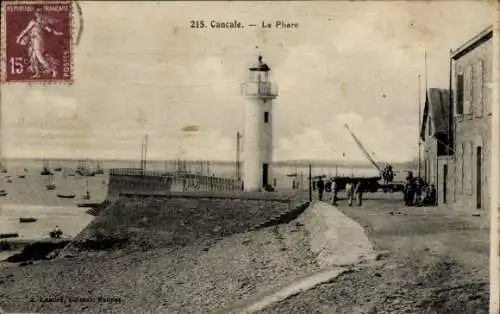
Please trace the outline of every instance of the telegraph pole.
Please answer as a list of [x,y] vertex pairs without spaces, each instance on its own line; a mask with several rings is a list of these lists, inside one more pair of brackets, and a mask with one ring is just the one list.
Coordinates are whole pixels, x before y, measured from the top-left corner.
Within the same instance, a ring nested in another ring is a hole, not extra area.
[[142,171],[145,171],[146,169],[147,149],[148,141],[148,135],[145,135],[145,136],[143,139],[141,147],[141,160],[140,167]]
[[[422,146],[421,140],[420,133],[419,131],[421,127],[421,78],[420,73],[418,76],[418,130],[417,128],[418,134],[417,133],[418,139],[418,176],[420,179],[421,175],[421,144]],[[427,89],[426,92],[427,94]]]
[[454,143],[454,123],[453,119],[454,115],[454,110],[452,94],[452,87],[453,65],[452,60],[451,54],[452,56],[452,51],[450,48],[449,55],[450,53],[449,62],[449,88],[448,92],[449,92],[448,98],[449,103],[448,118],[448,125],[447,150],[448,154],[446,155],[454,155],[455,146]]
[[312,202],[312,166],[313,165],[309,164],[309,201]]
[[140,169],[143,170],[144,170],[144,142],[142,139],[141,144],[141,152]]
[[146,133],[144,141],[145,142],[144,145],[144,170],[146,170],[147,164],[147,158],[148,142],[148,136]]
[[236,137],[236,149],[236,178],[238,182],[241,180],[240,165],[240,140],[242,136],[241,136],[240,132],[237,132]]

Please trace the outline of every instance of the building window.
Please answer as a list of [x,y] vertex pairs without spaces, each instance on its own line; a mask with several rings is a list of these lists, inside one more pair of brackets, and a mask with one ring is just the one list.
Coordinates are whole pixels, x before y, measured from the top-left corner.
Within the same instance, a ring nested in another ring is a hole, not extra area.
[[461,116],[464,112],[464,77],[462,73],[461,73],[457,75],[456,88],[456,98],[455,96],[456,102],[456,114]]
[[268,123],[269,121],[269,112],[265,111],[267,112],[264,112],[264,123]]

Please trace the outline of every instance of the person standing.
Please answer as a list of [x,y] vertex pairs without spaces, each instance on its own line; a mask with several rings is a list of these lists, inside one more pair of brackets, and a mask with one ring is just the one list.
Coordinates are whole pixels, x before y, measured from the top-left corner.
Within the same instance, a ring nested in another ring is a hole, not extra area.
[[318,182],[317,180],[317,185],[319,200],[322,201],[324,189],[325,188],[325,184],[322,178],[319,178]]
[[347,195],[348,203],[349,206],[352,206],[353,196],[353,182],[349,179],[346,184],[346,187],[345,187]]
[[406,179],[405,190],[405,205],[408,206],[413,206],[415,193],[415,184],[413,174],[414,173],[410,172],[409,173]]
[[433,183],[430,187],[430,200],[431,206],[436,206],[438,205],[437,198],[437,191],[434,184]]
[[355,187],[354,189],[355,197],[356,195],[357,206],[362,206],[363,193],[363,189],[364,187],[362,181],[358,181],[360,182],[357,182]]
[[331,183],[332,200],[332,205],[337,205],[337,194],[338,190],[336,181],[334,178]]

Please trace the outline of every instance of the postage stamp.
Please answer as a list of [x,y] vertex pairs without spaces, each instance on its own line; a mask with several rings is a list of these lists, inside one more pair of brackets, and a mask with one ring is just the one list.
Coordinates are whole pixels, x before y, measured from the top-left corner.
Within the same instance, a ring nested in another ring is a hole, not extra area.
[[70,1],[4,1],[2,5],[2,83],[72,83],[73,78],[72,49],[72,6]]

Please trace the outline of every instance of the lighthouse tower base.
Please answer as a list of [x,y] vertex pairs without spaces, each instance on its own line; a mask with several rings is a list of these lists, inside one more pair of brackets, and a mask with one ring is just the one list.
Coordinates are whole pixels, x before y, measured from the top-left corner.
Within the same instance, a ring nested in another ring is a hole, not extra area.
[[244,190],[250,192],[261,190],[272,182],[272,171],[271,167],[273,146],[272,148],[272,127],[271,118],[272,102],[270,99],[250,98],[246,106],[246,118],[244,150]]

